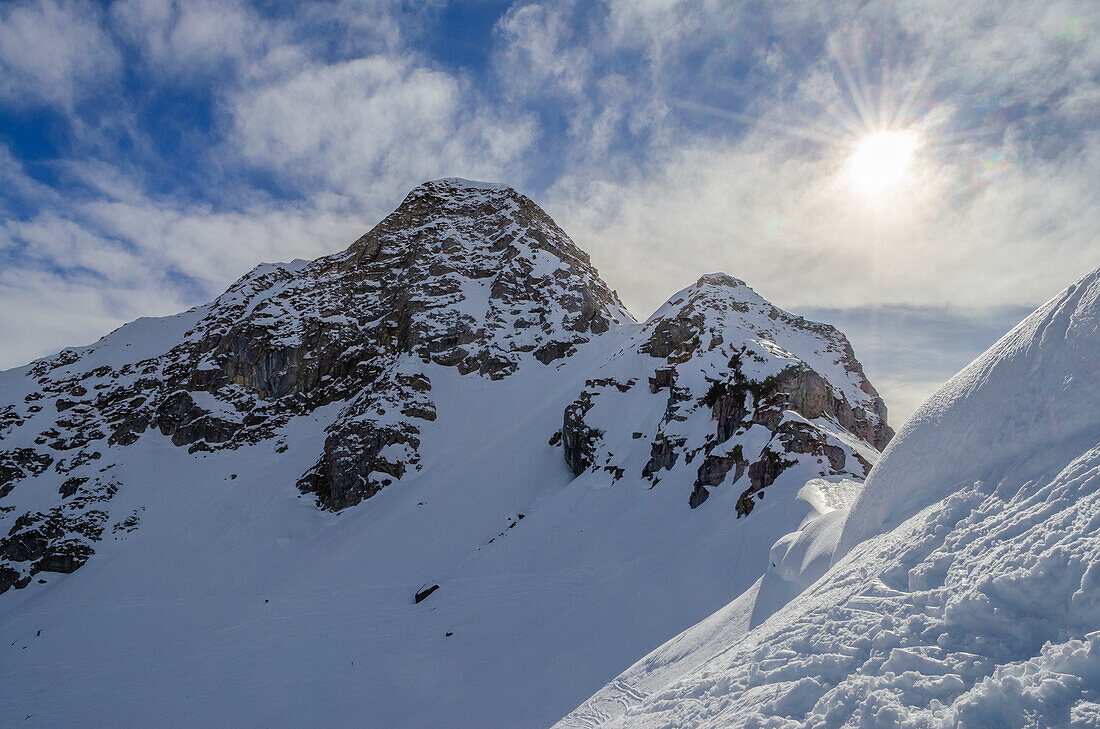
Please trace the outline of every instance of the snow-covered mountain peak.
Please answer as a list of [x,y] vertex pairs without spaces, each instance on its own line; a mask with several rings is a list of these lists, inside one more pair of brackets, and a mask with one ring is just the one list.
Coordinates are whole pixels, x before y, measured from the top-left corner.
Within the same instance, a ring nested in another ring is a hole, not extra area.
[[[0,634],[19,633],[37,613],[20,611],[40,597],[56,611],[44,649],[20,655],[14,702],[0,695],[0,716],[32,695],[55,707],[92,706],[93,724],[164,724],[145,697],[168,690],[187,707],[166,723],[263,723],[359,725],[367,714],[378,725],[442,726],[460,715],[483,726],[546,726],[643,651],[715,609],[758,577],[776,540],[801,525],[808,513],[830,515],[859,484],[891,434],[883,405],[840,332],[779,310],[734,277],[711,273],[677,294],[643,324],[633,320],[578,246],[530,199],[505,186],[448,179],[420,184],[391,214],[341,252],[312,261],[258,265],[211,302],[174,317],[137,320],[96,342],[0,374],[0,588]],[[237,675],[255,676],[232,706],[214,707],[199,660],[207,656]],[[88,647],[80,680],[49,674],[74,644]],[[122,684],[147,682],[138,708],[113,699]],[[112,645],[85,645],[88,635],[111,635]],[[157,670],[131,664],[156,654]]]
[[717,272],[702,275],[696,283],[696,287],[701,287],[706,285],[730,287],[738,287],[747,285],[744,281],[723,272]]
[[[633,472],[655,484],[665,478],[693,486],[686,496],[692,508],[700,507],[716,489],[735,488],[737,516],[747,516],[777,479],[791,491],[779,499],[793,498],[806,479],[822,476],[862,478],[893,433],[886,423],[886,407],[866,378],[845,337],[831,327],[810,322],[774,307],[739,280],[724,274],[710,274],[674,295],[643,324],[633,329],[624,347],[602,364],[566,413],[562,434],[566,459],[575,473],[604,472],[614,480]],[[637,406],[647,383],[653,406],[642,410]],[[639,439],[648,444],[648,452],[638,450]]]
[[508,187],[442,179],[416,187],[397,209],[343,252],[308,262],[258,265],[213,301],[179,316],[130,323],[90,347],[68,350],[8,374],[0,426],[0,492],[7,493],[20,480],[49,469],[67,476],[56,504],[44,509],[39,498],[27,503],[26,518],[8,535],[9,557],[23,572],[8,570],[0,584],[24,584],[34,570],[56,562],[68,569],[81,565],[102,532],[105,510],[91,506],[110,498],[116,486],[107,475],[107,458],[154,430],[192,451],[210,452],[266,442],[286,443],[282,431],[295,419],[333,406],[339,409],[326,423],[328,440],[315,465],[298,479],[299,487],[333,510],[352,505],[419,466],[418,443],[422,425],[435,419],[431,369],[437,366],[496,381],[525,368],[554,366],[611,327],[632,319],[583,253],[538,205]]
[[[886,408],[875,389],[868,380],[847,338],[833,326],[809,320],[777,308],[740,280],[723,273],[704,275],[694,284],[675,294],[646,321],[642,330],[646,340],[641,346],[642,351],[677,364],[697,351],[714,352],[710,357],[716,361],[736,356],[739,370],[752,381],[763,381],[769,378],[787,379],[810,370],[827,380],[833,396],[848,403],[839,416],[844,428],[853,429],[857,420],[863,423],[858,430],[861,438],[881,449],[894,434],[887,424]],[[835,415],[830,408],[810,406],[813,411],[823,410]]]
[[423,183],[416,190],[426,187],[449,188],[455,189],[476,190],[491,192],[497,192],[513,190],[511,186],[504,183],[472,180],[458,177],[445,177]]
[[[528,352],[549,345],[537,354],[542,361],[554,359],[584,339],[584,334],[606,331],[610,324],[633,320],[614,293],[604,283],[588,257],[537,204],[509,187],[446,179],[425,183],[412,190],[398,208],[342,253],[318,262],[323,270],[354,279],[369,278],[407,293],[406,298],[419,301],[431,317],[468,331],[456,336],[467,340],[475,329],[495,353],[482,355],[478,370],[491,376],[515,368],[516,360],[504,365],[495,352]],[[432,334],[442,334],[436,325]]]
[[434,236],[446,238],[450,245],[442,250],[424,249],[431,256],[462,254],[496,262],[519,256],[534,263],[552,267],[560,261],[569,266],[590,267],[590,256],[572,242],[541,207],[511,187],[503,184],[475,182],[456,178],[445,178],[423,183],[410,191],[398,208],[377,226],[353,244],[349,251],[357,261],[375,255],[379,239],[387,235],[397,238],[386,242],[392,247],[403,246],[415,250]]
[[512,187],[501,183],[472,181],[461,178],[441,178],[419,184],[407,193],[397,210],[415,205],[420,201],[432,200],[434,212],[439,215],[468,214],[479,210],[483,212],[496,208],[505,208],[517,205],[521,199],[527,199]]

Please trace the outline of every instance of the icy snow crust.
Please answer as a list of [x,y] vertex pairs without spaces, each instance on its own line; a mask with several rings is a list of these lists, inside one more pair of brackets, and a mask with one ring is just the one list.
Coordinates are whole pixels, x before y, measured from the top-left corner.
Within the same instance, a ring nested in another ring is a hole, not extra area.
[[[1100,716],[1100,421],[1096,368],[1100,360],[1100,274],[1097,270],[1047,303],[936,393],[890,445],[852,507],[835,567],[758,627],[749,618],[768,578],[799,576],[800,565],[774,564],[762,580],[728,605],[638,662],[556,725],[560,727],[1025,727],[1095,727]],[[827,553],[838,535],[835,527],[804,542]],[[778,543],[772,557],[790,554]]]
[[[70,574],[27,570],[33,538],[10,547],[9,559],[31,583],[0,595],[0,726],[215,726],[546,727],[646,652],[719,608],[758,580],[777,538],[846,506],[874,447],[827,415],[807,422],[776,404],[779,416],[848,454],[843,473],[808,453],[779,475],[749,516],[738,520],[732,472],[695,510],[687,502],[700,459],[660,471],[657,484],[640,473],[658,428],[701,448],[715,428],[711,411],[697,403],[710,377],[728,376],[732,351],[745,348],[747,373],[763,379],[796,365],[822,374],[832,396],[861,410],[866,427],[886,427],[874,410],[881,405],[839,332],[780,312],[730,276],[709,276],[678,294],[645,324],[635,324],[578,250],[545,216],[515,217],[529,202],[503,186],[439,180],[412,191],[407,203],[434,196],[443,206],[417,222],[390,219],[384,237],[366,235],[345,253],[310,263],[262,264],[213,302],[178,316],[134,321],[95,344],[0,374],[0,451],[35,450],[52,454],[50,467],[18,479],[0,501],[0,537],[18,531],[21,514],[50,514],[89,531],[44,535],[94,548],[88,562]],[[229,341],[236,330],[265,357],[298,347],[320,332],[333,357],[361,359],[373,373],[321,378],[300,396],[294,390],[326,350],[307,351],[296,381],[277,372],[292,404],[257,391],[245,369],[230,384],[199,387],[177,372],[214,384],[226,361],[206,342]],[[320,509],[295,483],[329,449],[371,432],[413,424],[416,438],[390,438],[376,453],[379,467],[408,466],[401,476],[373,471],[362,478],[390,484],[339,513]],[[174,443],[153,424],[132,433],[132,443],[108,442],[113,427],[97,402],[119,390],[122,419],[174,393],[186,386],[192,406],[234,433],[229,440]],[[592,416],[608,429],[604,454],[615,453],[620,478],[598,467],[575,475],[551,440],[561,432],[563,412],[595,376],[638,380],[637,388],[600,394]],[[645,378],[671,362],[640,350],[661,324],[684,314],[698,326],[698,348],[673,357],[678,381],[693,397],[673,402],[668,388],[652,393]],[[365,358],[360,348],[392,340],[383,307],[394,297],[407,308],[410,338],[427,344]],[[734,439],[750,458],[776,445],[769,427],[749,423]],[[441,586],[419,605],[412,600],[419,588]],[[73,495],[62,494],[73,477],[89,479]],[[405,381],[420,387],[412,395],[393,384]]]

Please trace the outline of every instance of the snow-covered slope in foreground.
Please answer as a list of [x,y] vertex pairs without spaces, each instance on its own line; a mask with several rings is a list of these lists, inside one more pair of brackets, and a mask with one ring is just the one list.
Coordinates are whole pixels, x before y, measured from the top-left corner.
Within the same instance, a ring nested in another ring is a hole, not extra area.
[[748,622],[761,583],[715,614],[647,656],[563,720],[558,727],[1100,727],[1100,341],[1100,269],[1045,304],[936,393],[890,445],[850,512],[840,548],[850,550],[820,579],[757,628]]

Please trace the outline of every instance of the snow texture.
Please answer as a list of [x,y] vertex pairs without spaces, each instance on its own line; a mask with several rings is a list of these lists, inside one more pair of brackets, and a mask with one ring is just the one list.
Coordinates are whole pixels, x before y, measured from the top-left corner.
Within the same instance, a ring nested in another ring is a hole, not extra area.
[[1061,447],[1084,438],[1085,443],[1100,440],[1100,357],[1096,356],[1100,327],[1100,272],[1094,272],[1042,306],[942,387],[908,420],[900,437],[888,448],[848,520],[841,547],[842,551],[903,521],[917,511],[954,491],[956,487],[981,479],[997,481],[1010,470],[1019,481],[1048,470],[1063,458]]

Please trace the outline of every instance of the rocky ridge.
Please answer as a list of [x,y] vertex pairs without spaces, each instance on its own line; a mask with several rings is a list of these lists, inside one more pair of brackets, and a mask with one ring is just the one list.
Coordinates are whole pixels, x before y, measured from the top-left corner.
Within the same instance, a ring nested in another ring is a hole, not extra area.
[[[420,467],[420,432],[437,417],[431,374],[441,367],[490,381],[506,378],[527,367],[554,367],[596,339],[621,338],[621,351],[593,367],[593,377],[566,412],[557,439],[573,472],[599,471],[614,480],[629,472],[657,482],[678,480],[683,469],[689,506],[700,507],[714,487],[749,476],[737,513],[746,515],[778,475],[798,465],[809,476],[862,476],[890,436],[883,405],[839,331],[781,312],[730,276],[708,276],[670,301],[644,324],[636,324],[578,247],[536,204],[509,187],[450,179],[426,183],[414,189],[397,209],[343,252],[308,262],[259,265],[211,303],[165,320],[138,320],[89,347],[69,350],[0,375],[0,590],[25,586],[41,571],[71,572],[83,564],[106,535],[123,535],[140,526],[140,511],[113,512],[109,503],[123,485],[115,473],[128,448],[142,438],[163,437],[195,454],[265,444],[284,449],[288,422],[307,414],[325,413],[325,443],[313,466],[296,477],[298,488],[329,510],[351,507]],[[613,418],[617,401],[647,414],[641,421]],[[50,496],[26,487],[45,478],[57,484]]]
[[[886,407],[864,374],[847,339],[832,326],[808,321],[775,308],[738,279],[723,274],[707,275],[666,302],[600,369],[565,413],[562,436],[566,460],[576,474],[599,469],[616,479],[631,469],[654,484],[671,477],[693,485],[688,499],[691,509],[703,505],[714,488],[741,484],[736,516],[746,516],[780,474],[801,463],[809,476],[844,476],[862,479],[893,434],[886,421]],[[661,396],[663,407],[651,408],[628,429],[620,414],[640,392]],[[637,440],[649,446],[639,451]]]

